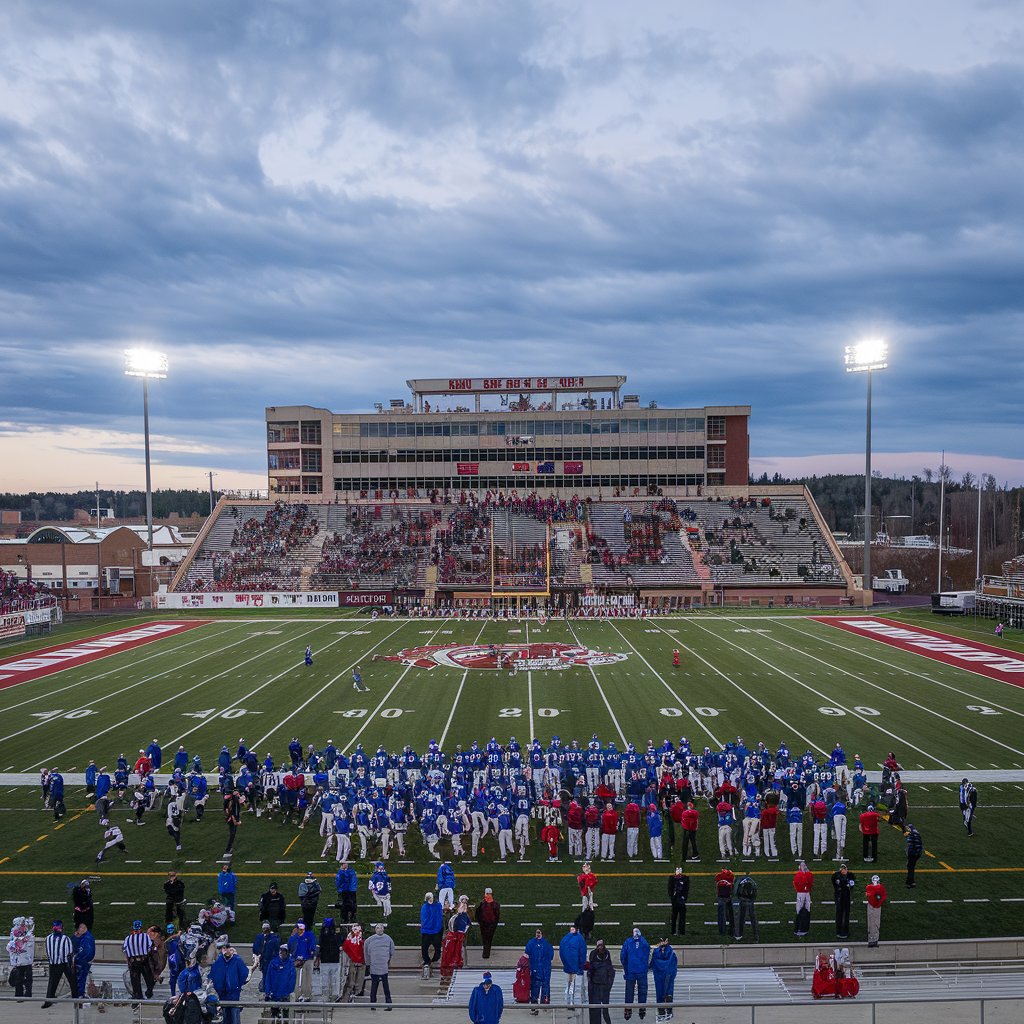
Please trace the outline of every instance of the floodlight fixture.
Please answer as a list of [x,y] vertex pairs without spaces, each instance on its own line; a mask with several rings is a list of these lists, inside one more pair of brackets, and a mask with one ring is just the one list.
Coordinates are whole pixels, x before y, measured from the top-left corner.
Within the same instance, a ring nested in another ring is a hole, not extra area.
[[124,374],[128,376],[139,377],[146,379],[165,379],[168,374],[168,356],[164,353],[142,348],[133,348],[124,351]]
[[884,339],[876,338],[865,340],[855,345],[845,346],[845,366],[847,372],[860,372],[887,369],[888,347],[887,343]]

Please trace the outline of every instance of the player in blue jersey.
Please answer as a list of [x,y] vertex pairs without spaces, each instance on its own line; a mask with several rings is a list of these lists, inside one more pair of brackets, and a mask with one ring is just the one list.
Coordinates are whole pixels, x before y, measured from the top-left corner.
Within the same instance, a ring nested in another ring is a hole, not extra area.
[[357,665],[353,670],[352,674],[353,680],[353,688],[359,692],[369,692],[369,688],[363,685],[359,666]]
[[304,658],[305,664],[308,668],[313,665],[313,660],[311,644],[306,646]]

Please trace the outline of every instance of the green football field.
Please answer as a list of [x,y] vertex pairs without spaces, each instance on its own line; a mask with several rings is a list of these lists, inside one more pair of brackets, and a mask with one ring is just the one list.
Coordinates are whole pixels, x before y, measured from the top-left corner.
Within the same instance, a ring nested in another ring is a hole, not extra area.
[[[878,865],[862,865],[854,814],[847,848],[861,893],[873,870],[888,884],[891,902],[884,912],[882,939],[1020,935],[1024,790],[1024,690],[795,615],[765,614],[709,614],[641,621],[505,622],[385,619],[340,615],[233,615],[140,647],[0,690],[0,772],[36,772],[43,766],[81,772],[90,758],[110,766],[158,738],[168,761],[181,743],[210,769],[224,743],[233,753],[241,736],[260,755],[284,759],[288,741],[400,751],[407,742],[422,753],[432,738],[448,750],[476,739],[589,741],[592,734],[621,745],[687,737],[697,749],[742,736],[749,746],[787,742],[794,755],[810,749],[824,756],[837,740],[875,769],[891,749],[907,770],[1006,771],[1008,778],[981,785],[976,839],[965,837],[953,781],[910,786],[910,819],[921,831],[927,850],[913,891],[903,887],[903,842],[896,828],[883,828]],[[113,853],[98,872],[93,861],[103,832],[79,787],[68,787],[68,817],[56,826],[34,787],[5,787],[0,795],[0,881],[7,914],[33,913],[40,920],[69,915],[68,886],[85,876],[95,877],[96,933],[105,939],[123,935],[134,917],[162,920],[162,882],[172,866],[184,876],[193,915],[212,894],[226,830],[214,800],[201,824],[188,819],[180,855],[155,812],[137,829],[127,807],[115,807],[112,817],[124,830],[128,854]],[[551,864],[535,840],[527,863],[497,864],[493,837],[475,863],[456,864],[459,890],[477,901],[488,884],[504,907],[500,943],[519,946],[538,922],[557,932],[576,916],[576,863]],[[310,867],[332,893],[333,862],[319,861],[322,843],[314,824],[304,830],[244,815],[233,864],[240,883],[237,938],[248,939],[259,929],[254,904],[272,879],[297,911],[296,886]],[[639,862],[627,862],[622,837],[617,861],[598,864],[597,933],[619,941],[636,922],[651,935],[667,926],[666,880],[674,862],[654,863],[642,832]],[[377,660],[418,646],[567,643],[619,658],[609,663],[510,673]],[[779,826],[780,862],[733,860],[734,871],[749,867],[760,885],[761,941],[792,941],[792,862],[786,830]],[[418,908],[435,872],[412,828],[409,858],[391,857],[396,941],[415,942]],[[693,882],[686,943],[717,942],[712,879],[721,866],[710,814],[701,815],[701,863],[686,866]],[[69,625],[43,642],[0,648],[0,658],[172,616]],[[833,936],[829,877],[836,864],[818,862],[811,942]],[[991,643],[991,627],[918,615],[903,621]],[[361,904],[368,922],[377,919],[364,888],[370,872],[360,863]],[[864,937],[864,913],[857,903],[850,938]],[[354,692],[350,672],[358,664],[370,693]],[[1011,635],[1001,645],[1018,654],[1023,646]],[[305,645],[313,646],[314,666],[303,665]],[[682,651],[682,667],[672,668],[672,648]],[[804,852],[810,855],[810,827],[805,828]]]

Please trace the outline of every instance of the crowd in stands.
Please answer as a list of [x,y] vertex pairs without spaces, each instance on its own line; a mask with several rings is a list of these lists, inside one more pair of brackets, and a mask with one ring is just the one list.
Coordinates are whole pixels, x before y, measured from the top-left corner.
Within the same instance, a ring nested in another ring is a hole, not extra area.
[[373,516],[372,509],[352,509],[349,514],[352,529],[344,535],[335,532],[324,542],[320,559],[314,571],[314,575],[343,574],[349,576],[349,586],[357,586],[360,577],[370,575],[396,575],[416,560],[416,552],[430,547],[433,528],[440,519],[439,513],[416,512],[384,528],[378,528],[375,524],[379,518],[380,506],[374,506],[378,514]]
[[52,596],[46,587],[33,581],[19,578],[16,574],[0,569],[0,613],[4,614],[38,607],[41,600],[52,600]]

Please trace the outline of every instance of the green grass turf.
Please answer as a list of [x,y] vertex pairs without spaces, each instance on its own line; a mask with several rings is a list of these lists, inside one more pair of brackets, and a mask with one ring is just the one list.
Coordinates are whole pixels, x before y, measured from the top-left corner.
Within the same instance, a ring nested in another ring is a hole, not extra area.
[[[168,757],[180,742],[211,767],[223,743],[233,751],[240,737],[280,760],[292,735],[304,743],[424,748],[431,737],[453,744],[511,736],[589,740],[592,732],[618,743],[687,735],[696,747],[733,738],[829,751],[837,738],[873,767],[893,748],[906,768],[1024,767],[1024,691],[795,616],[711,614],[643,622],[502,623],[383,620],[317,614],[219,617],[207,626],[0,692],[0,770],[35,771],[42,765],[81,772],[90,757],[108,765],[158,736]],[[69,788],[69,817],[56,829],[34,788],[0,792],[0,882],[6,911],[68,917],[68,883],[96,873],[97,935],[122,936],[135,915],[151,921],[162,916],[162,879],[170,866],[183,872],[194,913],[211,894],[226,831],[215,807],[200,824],[186,823],[183,853],[177,855],[157,813],[137,830],[126,808],[116,808],[130,852],[113,854],[98,873],[92,864],[102,831],[79,790]],[[917,889],[904,889],[901,836],[885,828],[878,865],[862,865],[853,818],[848,849],[862,892],[874,866],[889,887],[892,903],[883,914],[883,939],[1019,935],[1023,783],[982,784],[977,839],[964,836],[952,783],[911,787],[910,818],[921,831],[930,855],[922,860]],[[575,864],[550,864],[536,842],[528,864],[493,865],[493,838],[477,864],[458,866],[459,888],[476,900],[489,884],[505,907],[502,943],[521,944],[536,921],[556,931],[576,915]],[[577,641],[594,649],[626,654],[626,661],[593,669],[507,674],[410,667],[371,658],[421,644],[527,640]],[[322,844],[316,832],[245,816],[236,845],[235,869],[240,878],[238,936],[257,931],[254,903],[273,877],[293,904],[299,879],[311,865],[330,893],[333,865],[316,863]],[[599,864],[598,928],[619,939],[634,922],[668,922],[665,884],[671,865],[653,863],[641,836],[641,864]],[[751,865],[760,886],[762,941],[791,941],[792,862],[785,829],[779,828],[780,863]],[[412,829],[409,864],[393,863],[396,940],[414,941],[418,908],[435,872]],[[712,879],[718,867],[716,837],[707,811],[699,835],[704,862],[693,866],[688,942],[717,942]],[[992,642],[984,623],[900,614],[900,620]],[[812,920],[829,922],[831,861],[821,863]],[[351,687],[351,667],[358,662],[371,693],[359,696]],[[864,909],[855,903],[851,936],[864,936]],[[39,646],[83,635],[71,624]],[[810,939],[826,942],[834,931],[825,923],[815,925]],[[87,625],[85,636],[117,628],[106,621]],[[376,920],[364,887],[359,895],[368,920]],[[301,665],[306,643],[314,647],[314,667]],[[684,652],[680,670],[670,667],[673,646]],[[967,705],[989,708],[994,714],[967,711]]]

